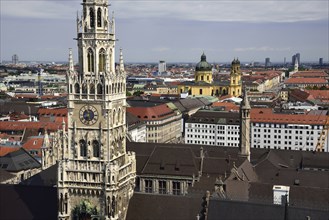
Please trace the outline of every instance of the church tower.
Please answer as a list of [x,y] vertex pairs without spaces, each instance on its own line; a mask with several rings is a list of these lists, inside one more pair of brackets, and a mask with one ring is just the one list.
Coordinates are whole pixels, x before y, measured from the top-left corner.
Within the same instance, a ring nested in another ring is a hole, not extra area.
[[212,67],[207,61],[206,59],[206,55],[203,53],[201,56],[201,61],[198,63],[197,63],[195,71],[195,82],[205,82],[210,84],[213,82]]
[[251,106],[250,106],[247,94],[247,90],[245,88],[244,90],[243,99],[240,105],[240,130],[239,157],[248,159],[250,162],[250,116]]
[[229,94],[232,96],[236,97],[240,96],[242,91],[241,78],[240,62],[238,59],[234,59],[231,64],[230,81],[229,90]]
[[133,193],[136,173],[136,162],[134,153],[126,152],[126,75],[124,70],[122,50],[120,53],[119,65],[115,67],[115,22],[113,17],[109,20],[108,0],[83,0],[82,6],[83,10],[82,16],[77,18],[77,36],[79,69],[76,73],[73,64],[72,50],[69,54],[69,69],[67,73],[68,95],[68,119],[66,139],[60,146],[61,156],[58,161],[58,183],[59,219],[125,219],[129,201]]

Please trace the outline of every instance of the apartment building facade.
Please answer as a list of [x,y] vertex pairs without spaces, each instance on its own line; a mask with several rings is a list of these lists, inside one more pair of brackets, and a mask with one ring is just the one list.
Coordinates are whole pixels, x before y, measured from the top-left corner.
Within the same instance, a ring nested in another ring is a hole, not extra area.
[[[272,109],[268,108],[251,109],[250,142],[252,148],[259,148],[287,150],[320,151],[329,152],[328,117],[325,111],[311,111],[307,114],[285,114],[273,113]],[[189,119],[185,125],[185,144],[195,144],[219,146],[239,147],[239,113],[229,112],[221,112],[200,110]]]
[[217,146],[227,146],[238,147],[239,141],[239,130],[240,124],[239,113],[235,112],[224,112],[209,110],[200,110],[193,115],[186,121],[185,126],[185,143],[188,144],[214,145]]
[[258,148],[279,149],[288,150],[296,150],[313,151],[315,150],[328,152],[328,141],[327,120],[328,118],[327,111],[311,111],[307,114],[279,114],[273,113],[271,109],[253,109],[251,116],[251,148]]
[[162,104],[154,106],[143,106],[131,107],[127,108],[127,112],[129,112],[133,114],[140,119],[146,123],[146,142],[157,143],[161,143],[176,142],[180,141],[181,137],[181,123],[182,115],[180,111],[172,109],[166,104]]

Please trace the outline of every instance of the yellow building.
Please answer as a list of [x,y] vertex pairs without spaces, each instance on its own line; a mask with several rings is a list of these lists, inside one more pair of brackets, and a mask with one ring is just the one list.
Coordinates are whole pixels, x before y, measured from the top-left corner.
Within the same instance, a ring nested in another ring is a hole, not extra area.
[[232,96],[237,97],[241,95],[241,77],[240,62],[238,59],[234,59],[231,66],[230,81],[214,81],[212,73],[212,67],[206,60],[206,55],[203,53],[201,57],[201,61],[196,65],[194,81],[185,81],[178,85],[178,93],[187,93],[190,95],[218,96],[224,95],[228,95],[228,94]]

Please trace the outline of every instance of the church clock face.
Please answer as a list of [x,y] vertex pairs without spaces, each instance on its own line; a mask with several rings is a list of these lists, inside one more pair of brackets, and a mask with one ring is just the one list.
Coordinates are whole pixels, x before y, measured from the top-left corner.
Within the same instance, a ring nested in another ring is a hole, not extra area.
[[94,106],[90,105],[85,105],[80,109],[79,116],[81,122],[86,125],[92,125],[96,123],[98,119],[98,114],[97,110]]

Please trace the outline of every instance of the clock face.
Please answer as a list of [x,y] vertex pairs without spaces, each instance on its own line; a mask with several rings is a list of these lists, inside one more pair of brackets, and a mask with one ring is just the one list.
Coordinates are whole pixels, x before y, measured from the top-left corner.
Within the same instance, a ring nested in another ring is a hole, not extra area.
[[79,114],[80,114],[80,118],[79,116],[81,122],[86,125],[92,125],[96,123],[98,119],[98,114],[97,110],[94,106],[90,105],[86,105],[81,108]]

